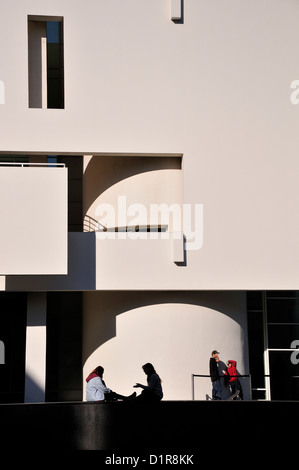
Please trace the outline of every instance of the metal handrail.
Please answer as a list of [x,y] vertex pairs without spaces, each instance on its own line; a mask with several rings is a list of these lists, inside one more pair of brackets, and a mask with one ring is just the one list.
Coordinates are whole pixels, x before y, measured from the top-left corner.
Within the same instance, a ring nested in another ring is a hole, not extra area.
[[129,226],[111,227],[107,227],[102,224],[94,218],[86,214],[83,222],[84,230],[90,232],[95,232],[99,231],[104,232],[152,232],[150,231],[166,232],[168,227],[167,225],[149,225],[151,224],[143,225],[138,225],[140,224]]
[[[191,378],[192,396],[192,400],[194,400],[194,377],[201,377],[210,378],[211,376],[212,375],[196,374],[191,374]],[[251,375],[250,374],[240,375],[242,374],[239,374],[235,375],[230,375],[230,377],[239,377],[237,378],[243,377],[247,377],[251,379]],[[225,377],[225,375],[220,375],[220,377]]]
[[88,215],[85,215],[83,223],[83,227],[85,231],[91,232],[102,231],[106,232],[107,231],[107,227],[106,227],[98,221],[92,217]]
[[26,166],[35,167],[43,166],[47,167],[51,166],[58,167],[64,167],[67,165],[64,163],[60,163],[52,162],[44,163],[24,162],[8,162],[0,161],[0,166],[13,166],[28,167]]
[[[191,379],[192,385],[191,383],[192,391],[192,400],[194,400],[194,377],[201,377],[210,378],[211,376],[212,375],[196,374],[191,374]],[[251,374],[247,374],[243,375],[242,374],[239,374],[235,375],[231,375],[230,377],[246,378],[246,377],[250,379],[250,385],[251,383]],[[292,378],[299,378],[299,375],[291,375],[287,374],[279,373],[279,377],[281,378],[285,377]],[[266,391],[267,389],[263,387],[259,387],[255,388],[250,386],[251,391]],[[270,378],[275,376],[275,374],[269,375],[271,374],[264,374],[263,376],[266,378]],[[220,377],[225,377],[225,375],[220,375]]]

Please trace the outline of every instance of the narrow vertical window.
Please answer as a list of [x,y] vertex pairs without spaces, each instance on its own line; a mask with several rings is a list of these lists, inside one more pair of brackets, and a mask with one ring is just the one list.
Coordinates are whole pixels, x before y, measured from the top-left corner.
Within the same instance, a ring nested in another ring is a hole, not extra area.
[[64,108],[64,71],[63,48],[63,21],[48,21],[47,24],[47,108]]
[[51,108],[60,109],[64,108],[64,62],[63,39],[63,19],[55,17],[30,17],[28,19],[28,68],[29,74],[28,78],[29,84],[29,108]]

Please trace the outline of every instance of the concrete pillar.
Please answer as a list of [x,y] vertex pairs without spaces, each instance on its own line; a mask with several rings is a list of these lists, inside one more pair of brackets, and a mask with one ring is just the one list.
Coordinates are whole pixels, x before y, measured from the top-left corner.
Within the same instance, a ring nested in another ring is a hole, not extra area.
[[46,316],[47,294],[42,292],[43,293],[28,293],[27,308],[26,352],[25,379],[25,395],[24,399],[25,403],[40,402],[45,401],[46,364]]

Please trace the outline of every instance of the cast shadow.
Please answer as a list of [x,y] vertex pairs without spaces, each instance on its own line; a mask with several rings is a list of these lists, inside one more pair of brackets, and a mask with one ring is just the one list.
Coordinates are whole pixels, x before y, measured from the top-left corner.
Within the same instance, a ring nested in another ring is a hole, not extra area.
[[[98,317],[98,323],[89,333],[89,342],[84,352],[83,363],[96,350],[105,343],[116,336],[116,323],[118,315],[125,313],[138,308],[153,305],[169,303],[180,303],[192,305],[198,305],[220,311],[222,310],[222,305],[227,303],[226,298],[231,296],[229,292],[224,292],[216,298],[209,292],[191,292],[187,300],[184,291],[162,291],[156,292],[146,291],[138,291],[132,292],[128,291],[114,292],[105,291],[94,293],[95,297],[90,298],[91,305],[98,305],[97,309],[91,314],[94,320],[96,314]],[[229,316],[237,321],[238,315],[238,309],[233,307]],[[220,366],[221,371],[226,369],[225,363],[221,361]]]
[[187,258],[186,241],[186,237],[187,236],[183,235],[183,247],[184,257],[183,261],[175,261],[176,266],[185,267],[187,266]]
[[181,16],[180,20],[174,20],[172,21],[176,24],[184,24],[184,0],[181,0]]
[[85,193],[83,184],[84,200],[85,210],[87,211],[94,201],[106,190],[119,182],[139,174],[160,170],[182,170],[182,161],[181,157],[174,156],[170,157],[158,156],[147,156],[149,157],[133,156],[105,155],[107,156],[93,156],[87,166],[83,177],[88,189]]

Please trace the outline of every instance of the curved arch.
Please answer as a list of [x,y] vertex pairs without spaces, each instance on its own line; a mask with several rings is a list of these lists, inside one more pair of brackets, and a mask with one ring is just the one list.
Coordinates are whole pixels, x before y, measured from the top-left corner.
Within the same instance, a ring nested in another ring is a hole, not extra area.
[[[187,293],[183,291],[159,291],[151,292],[137,291],[133,292],[127,291],[117,293],[113,291],[109,292],[104,292],[97,291],[85,294],[85,309],[90,311],[90,314],[93,319],[98,315],[99,321],[105,323],[105,328],[94,328],[92,321],[86,321],[86,325],[91,325],[89,341],[84,350],[84,361],[97,349],[116,336],[116,319],[120,315],[136,309],[153,305],[173,304],[192,305],[210,309],[229,316],[234,322],[239,323],[239,319],[238,315],[240,306],[239,299],[235,296],[231,296],[229,292],[203,292],[196,291]],[[90,302],[86,301],[89,296]]]
[[[212,350],[216,348],[220,350],[223,359],[236,358],[240,369],[246,371],[248,366],[246,331],[246,297],[243,292],[218,291],[214,292],[186,291],[167,292],[163,291],[147,292],[106,292],[86,293],[90,301],[89,305],[85,304],[83,350],[84,376],[99,363],[106,368],[106,377],[112,388],[121,388],[125,394],[135,381],[141,381],[143,376],[140,368],[142,363],[150,362],[154,364],[161,375],[165,389],[165,399],[184,399],[190,396],[190,378],[192,373],[209,374],[208,362]],[[201,397],[210,392],[210,378],[205,378],[198,386],[196,395]]]
[[85,170],[83,180],[83,193],[84,213],[86,214],[91,205],[109,188],[118,183],[129,178],[143,173],[152,172],[159,170],[181,170],[181,157],[151,157],[129,156],[107,155],[105,156],[93,156],[89,162]]

